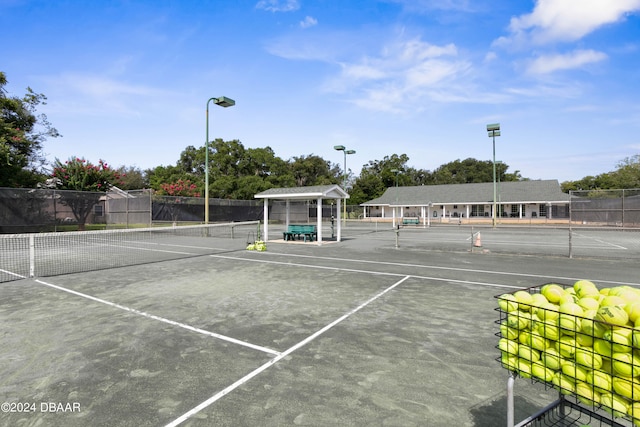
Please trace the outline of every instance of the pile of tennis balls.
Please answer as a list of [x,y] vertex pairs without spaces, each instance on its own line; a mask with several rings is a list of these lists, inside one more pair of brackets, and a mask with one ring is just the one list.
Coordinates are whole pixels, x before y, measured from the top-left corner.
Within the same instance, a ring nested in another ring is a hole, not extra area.
[[246,250],[253,251],[266,251],[267,247],[265,242],[261,240],[256,240],[253,244],[249,244],[246,249]]
[[592,281],[578,280],[571,287],[550,283],[540,287],[497,296],[501,315],[499,347],[503,366],[523,377],[536,379],[550,384],[564,394],[573,395],[585,404],[600,407],[616,417],[630,418],[636,426],[640,426],[640,290],[629,286],[621,286],[599,289]]

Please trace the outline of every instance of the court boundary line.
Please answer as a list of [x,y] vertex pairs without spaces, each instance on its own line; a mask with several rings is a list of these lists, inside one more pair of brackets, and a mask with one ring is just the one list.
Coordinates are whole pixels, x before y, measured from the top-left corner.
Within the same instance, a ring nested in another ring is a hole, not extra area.
[[[374,275],[397,276],[404,276],[408,274],[400,273],[380,272],[367,270],[327,266],[321,266],[308,264],[294,263],[281,261],[263,260],[248,258],[217,255],[213,254],[207,256],[225,259],[264,263],[269,263],[287,266],[291,266],[353,272],[370,274]],[[521,289],[523,286],[512,285],[508,285],[497,283],[483,282],[428,276],[411,274],[407,276],[418,279],[426,280],[483,286],[514,289]],[[538,275],[535,274],[515,273],[500,271],[478,270],[449,268],[453,271],[462,271],[503,275],[510,275],[575,281],[581,279],[576,277],[571,278],[567,277]],[[411,264],[354,260],[342,258],[318,257],[303,255],[295,255],[277,254],[284,256],[296,256],[314,258],[320,258],[332,260],[394,265],[442,269],[450,269],[446,267],[434,267]],[[623,284],[640,286],[638,283],[617,282],[602,280],[598,280],[598,282],[625,285]]]
[[304,346],[335,326],[392,290],[411,277],[410,275],[406,275],[400,280],[378,293],[361,304],[327,325],[283,352],[279,355],[262,365],[201,403],[165,426],[166,427],[175,427],[187,420],[192,416],[196,414],[245,383],[300,348]]
[[227,336],[219,334],[179,322],[155,315],[133,308],[109,301],[87,294],[37,279],[36,278],[35,282],[45,286],[96,302],[154,320],[204,335],[232,343],[277,356],[279,356],[281,353],[275,350],[253,344]]

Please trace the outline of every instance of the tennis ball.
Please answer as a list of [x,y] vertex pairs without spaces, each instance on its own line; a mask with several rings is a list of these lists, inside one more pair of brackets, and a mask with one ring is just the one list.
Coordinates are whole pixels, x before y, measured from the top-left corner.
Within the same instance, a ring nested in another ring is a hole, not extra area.
[[579,299],[575,294],[568,291],[564,291],[566,292],[561,296],[559,301],[558,302],[559,305],[562,305],[566,303],[576,303]]
[[540,293],[535,293],[531,295],[532,297],[532,305],[537,308],[538,307],[543,304],[549,302],[545,296]]
[[640,402],[632,402],[628,407],[627,416],[628,414],[631,418],[635,426],[640,426]]
[[528,311],[532,308],[533,298],[529,292],[521,290],[514,293],[513,295],[518,303],[519,309],[523,311]]
[[630,322],[635,323],[640,316],[640,301],[634,301],[627,303],[624,307],[624,308],[627,313],[629,317]]
[[578,300],[577,303],[581,307],[582,307],[584,311],[592,310],[596,310],[599,308],[600,304],[598,299],[595,299],[591,297],[583,297]]
[[517,370],[519,375],[524,378],[531,378],[532,372],[531,362],[528,361],[523,359],[518,359],[518,363]]
[[600,354],[596,353],[590,348],[578,348],[575,353],[575,361],[580,365],[586,367],[590,369],[599,369],[602,365],[602,358]]
[[604,340],[611,342],[613,352],[618,353],[631,352],[632,348],[633,333],[633,329],[628,328],[624,327],[613,327],[606,331],[603,336]]
[[507,294],[503,294],[498,297],[498,304],[501,310],[505,312],[510,312],[514,311],[518,309],[518,302],[516,298],[513,294]]
[[555,372],[539,362],[531,363],[531,372],[533,376],[542,380],[545,381],[551,382],[555,374]]
[[508,313],[507,318],[507,322],[508,326],[519,330],[523,330],[529,327],[531,318],[528,314],[519,310],[515,310]]
[[[615,373],[621,376],[626,377],[634,377],[640,375],[640,358],[638,358],[631,353],[613,353],[611,362]],[[640,399],[640,393],[637,397]]]
[[587,374],[588,370],[584,367],[577,364],[570,360],[565,360],[562,364],[561,371],[566,375],[579,381],[587,381]]
[[504,352],[513,355],[518,355],[518,349],[519,345],[518,342],[504,338],[499,339],[498,347],[499,349]]
[[501,357],[501,362],[503,367],[509,370],[513,371],[517,370],[518,364],[518,359],[517,355],[512,355],[508,353],[504,352],[502,352]]
[[540,360],[540,353],[538,350],[534,349],[527,345],[522,345],[522,344],[518,346],[518,354],[520,358],[530,362],[536,362]]
[[578,332],[575,335],[576,340],[579,346],[591,348],[593,344],[593,340],[594,340],[593,336]]
[[540,305],[536,311],[536,315],[540,321],[556,320],[559,316],[559,306],[550,302],[548,302]]
[[545,366],[554,371],[560,370],[563,360],[558,352],[553,348],[548,348],[542,352],[541,351],[540,360]]
[[597,287],[593,282],[586,280],[579,280],[574,283],[573,288],[578,298],[582,298],[587,296],[592,297],[590,296],[599,297],[599,291]]
[[[550,340],[554,341],[559,339],[561,335],[560,329],[557,325],[557,321],[543,321],[537,323],[537,330],[540,335]],[[640,337],[640,330],[639,332],[639,339]]]
[[614,376],[612,382],[614,391],[618,394],[631,400],[635,401],[640,400],[640,384],[637,380],[633,378],[627,377]]
[[569,332],[574,332],[579,329],[579,323],[582,320],[578,317],[583,317],[584,311],[577,303],[571,302],[567,302],[560,305],[559,309],[560,313],[559,318],[559,324],[560,328]]
[[595,319],[596,320],[607,323],[611,325],[623,326],[627,324],[629,320],[628,316],[624,309],[619,305],[615,305],[609,306],[605,305],[601,305],[596,314]]
[[593,406],[597,406],[600,401],[600,394],[589,384],[581,381],[577,381],[576,384],[575,392],[579,400],[586,405]]
[[528,337],[528,345],[534,349],[541,351],[545,350],[547,348],[551,345],[550,341],[536,332],[531,332]]
[[603,339],[595,339],[593,345],[593,350],[602,356],[611,358],[613,354],[612,343]]
[[552,382],[555,388],[562,394],[566,395],[575,393],[575,381],[572,377],[568,377],[560,371],[557,371],[554,375]]
[[517,339],[519,335],[519,331],[517,329],[509,327],[505,320],[503,321],[500,326],[500,332],[502,337],[513,340]]
[[612,294],[609,295],[604,297],[600,302],[600,307],[625,306],[627,302],[621,297],[616,295],[610,295]]
[[529,345],[530,339],[530,334],[529,330],[523,330],[522,332],[521,330],[518,338],[518,342],[523,345]]
[[574,337],[566,335],[562,335],[556,342],[556,349],[562,357],[570,359],[574,357],[575,352],[578,345]]
[[611,414],[615,417],[621,417],[626,415],[628,411],[628,402],[622,397],[618,395],[611,393],[607,392],[600,395],[600,403],[605,411]]
[[546,297],[548,301],[554,303],[559,303],[561,296],[565,294],[565,290],[561,286],[557,284],[545,284],[541,289],[541,293]]
[[613,391],[612,386],[613,377],[609,373],[598,370],[592,370],[587,372],[587,383],[592,384],[596,390],[601,393]]

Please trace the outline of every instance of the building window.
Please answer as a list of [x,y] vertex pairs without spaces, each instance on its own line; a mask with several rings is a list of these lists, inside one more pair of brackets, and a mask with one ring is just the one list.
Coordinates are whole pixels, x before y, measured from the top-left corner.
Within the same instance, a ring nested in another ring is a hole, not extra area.
[[519,213],[518,207],[520,206],[516,205],[511,205],[511,216],[513,217],[517,217]]
[[547,205],[545,204],[540,204],[539,207],[539,216],[542,217],[547,217]]
[[103,206],[101,205],[95,205],[94,208],[94,215],[98,217],[102,217],[103,215]]

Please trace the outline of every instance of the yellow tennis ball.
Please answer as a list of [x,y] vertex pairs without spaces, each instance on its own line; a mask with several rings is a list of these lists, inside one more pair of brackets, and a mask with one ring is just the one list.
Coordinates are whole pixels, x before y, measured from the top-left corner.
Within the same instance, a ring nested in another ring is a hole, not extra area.
[[612,349],[614,353],[618,353],[631,352],[632,348],[633,333],[633,329],[625,327],[613,327],[606,331],[603,336],[603,339],[609,341],[612,345]]
[[629,319],[628,315],[624,309],[621,305],[609,305],[611,306],[601,304],[600,308],[599,308],[595,317],[595,320],[610,324],[610,325],[623,326],[627,325]]
[[600,402],[600,395],[590,384],[580,381],[576,381],[576,387],[575,392],[579,400],[583,403],[590,406],[597,406]]
[[596,310],[599,308],[600,304],[598,299],[596,299],[589,297],[583,297],[578,300],[577,303],[579,305],[586,311],[591,310]]
[[614,353],[612,347],[612,343],[606,340],[602,339],[595,339],[593,343],[593,347],[592,347],[594,351],[602,356],[606,357],[611,358]]
[[551,382],[555,374],[556,373],[544,365],[538,362],[536,362],[531,364],[531,372],[533,376],[542,380],[545,381]]
[[599,369],[602,365],[602,357],[600,354],[596,353],[590,348],[578,348],[575,353],[575,359],[578,364],[582,366],[586,367],[590,369]]
[[640,426],[640,401],[636,402],[634,402],[629,405],[627,413],[631,418],[635,426]]
[[558,284],[546,284],[541,288],[541,292],[547,299],[549,301],[553,303],[558,303],[561,297],[566,293],[564,289]]
[[538,350],[534,349],[527,345],[522,345],[522,344],[518,346],[518,354],[521,359],[524,359],[530,362],[536,362],[540,360],[540,353]]
[[628,409],[628,401],[619,395],[607,392],[600,395],[600,403],[605,411],[611,414],[615,417],[621,417],[627,415]]
[[499,341],[498,347],[501,351],[514,355],[518,355],[518,349],[519,345],[518,342],[504,338],[501,338]]
[[[624,377],[635,377],[640,375],[640,359],[636,357],[631,353],[613,353],[611,362],[615,373]],[[640,395],[636,396],[640,399]]]
[[577,364],[570,360],[565,360],[562,364],[561,371],[566,375],[575,379],[579,381],[587,381],[587,374],[588,370],[584,367]]
[[518,303],[518,308],[523,311],[528,311],[532,308],[533,298],[529,292],[521,290],[514,293],[513,295]]
[[593,282],[586,280],[579,280],[574,283],[573,288],[578,298],[582,298],[588,296],[599,296],[599,291],[597,287]]
[[[537,330],[540,335],[550,340],[554,341],[559,339],[561,335],[560,327],[559,329],[556,321],[542,321],[537,323]],[[640,340],[640,333],[639,338]]]
[[604,297],[600,302],[600,307],[622,306],[626,305],[627,304],[626,300],[621,297],[617,295],[613,295],[609,295]]
[[556,320],[559,316],[559,306],[550,302],[543,303],[537,308],[536,315],[540,321],[549,321]]
[[566,335],[562,335],[556,342],[556,350],[560,353],[563,358],[572,359],[578,346],[577,342],[574,337]]
[[613,390],[612,385],[613,377],[609,373],[599,370],[591,370],[587,372],[587,383],[592,384],[596,390],[601,393],[607,392],[611,392]]
[[567,376],[560,371],[557,371],[554,375],[552,382],[555,388],[562,394],[566,395],[575,393],[575,379],[571,377]]
[[626,377],[614,376],[612,382],[614,391],[618,394],[631,400],[636,401],[640,400],[640,383],[635,379],[631,377]]
[[519,330],[515,329],[516,328],[509,327],[505,320],[503,321],[500,326],[500,333],[502,337],[513,340],[518,338],[519,334]]
[[546,366],[550,369],[554,371],[560,370],[563,360],[558,351],[553,348],[546,348],[540,355],[540,361]]

